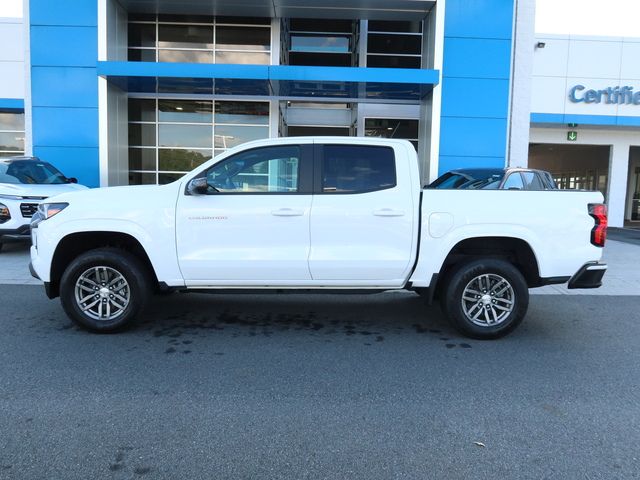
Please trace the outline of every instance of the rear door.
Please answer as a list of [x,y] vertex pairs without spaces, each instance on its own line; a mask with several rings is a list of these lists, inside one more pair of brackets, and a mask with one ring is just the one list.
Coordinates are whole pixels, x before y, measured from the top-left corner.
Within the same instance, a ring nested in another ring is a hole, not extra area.
[[311,246],[309,266],[313,281],[324,281],[328,285],[338,285],[342,282],[351,285],[402,285],[409,274],[414,234],[414,210],[409,160],[403,145],[397,147],[365,144],[316,144],[314,159],[314,196],[310,220]]

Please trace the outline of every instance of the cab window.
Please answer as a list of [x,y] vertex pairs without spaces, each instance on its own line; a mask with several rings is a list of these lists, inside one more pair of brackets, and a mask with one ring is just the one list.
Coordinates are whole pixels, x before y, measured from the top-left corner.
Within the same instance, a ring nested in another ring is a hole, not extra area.
[[294,193],[298,191],[299,185],[300,146],[286,145],[253,149],[239,153],[228,158],[210,168],[206,175],[208,186],[212,192],[227,193]]
[[396,186],[396,174],[394,150],[390,147],[347,145],[325,145],[322,166],[322,183],[321,187],[323,193],[361,193],[370,192],[392,188]]

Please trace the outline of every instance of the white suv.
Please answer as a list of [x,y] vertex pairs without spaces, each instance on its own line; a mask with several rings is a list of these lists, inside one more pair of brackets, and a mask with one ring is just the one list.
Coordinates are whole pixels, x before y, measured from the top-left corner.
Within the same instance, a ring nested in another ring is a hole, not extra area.
[[9,157],[0,159],[0,251],[4,242],[17,239],[29,240],[29,224],[40,203],[48,197],[68,192],[88,189],[86,186],[78,185],[76,179],[66,177],[58,170],[50,164],[42,161],[36,157]]

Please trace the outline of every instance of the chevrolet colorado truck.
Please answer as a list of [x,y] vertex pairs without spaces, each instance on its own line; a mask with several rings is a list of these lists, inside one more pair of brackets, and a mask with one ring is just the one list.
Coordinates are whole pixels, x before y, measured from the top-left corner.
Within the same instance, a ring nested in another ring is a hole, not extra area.
[[521,323],[528,308],[529,288],[568,282],[568,288],[598,288],[607,266],[600,261],[606,234],[607,218],[602,195],[596,191],[448,190],[422,189],[417,154],[409,141],[385,139],[328,137],[269,139],[242,144],[202,164],[181,179],[168,185],[103,188],[61,195],[42,203],[32,221],[31,273],[43,281],[48,298],[60,297],[64,310],[73,321],[93,331],[105,332],[125,328],[140,314],[151,294],[173,291],[307,290],[317,292],[374,292],[405,289],[422,294],[428,303],[437,298],[453,326],[467,336],[481,339],[502,337]]

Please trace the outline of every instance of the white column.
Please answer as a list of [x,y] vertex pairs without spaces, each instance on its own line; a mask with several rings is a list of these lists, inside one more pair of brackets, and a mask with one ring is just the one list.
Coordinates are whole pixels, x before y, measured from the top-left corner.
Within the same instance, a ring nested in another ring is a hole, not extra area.
[[613,227],[623,227],[624,221],[625,209],[627,190],[627,177],[629,166],[630,144],[625,142],[616,142],[611,147],[610,153],[609,168],[608,203],[608,213],[609,225]]
[[506,161],[507,165],[515,167],[527,166],[528,158],[531,101],[534,45],[535,39],[534,29],[535,17],[535,0],[518,0],[513,4],[515,8],[513,50],[512,58],[509,124],[507,144],[507,156]]

